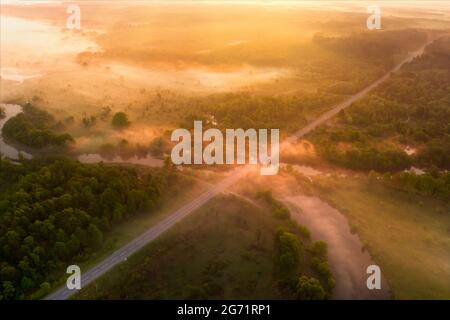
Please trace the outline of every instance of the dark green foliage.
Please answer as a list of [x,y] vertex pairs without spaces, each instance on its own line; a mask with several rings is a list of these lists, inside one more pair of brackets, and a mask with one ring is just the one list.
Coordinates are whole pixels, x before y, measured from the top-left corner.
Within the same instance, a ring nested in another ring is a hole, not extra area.
[[311,247],[310,250],[313,256],[311,260],[311,267],[316,271],[323,283],[325,283],[325,287],[327,290],[327,292],[331,292],[335,285],[334,281],[327,259],[327,255],[328,247],[326,242],[322,241],[315,241]]
[[118,112],[113,115],[111,123],[114,128],[118,129],[122,129],[129,126],[130,124],[130,122],[126,113],[122,112]]
[[387,176],[383,180],[383,182],[390,186],[407,192],[433,196],[441,199],[448,202],[450,198],[450,172],[433,173],[429,173],[421,175],[417,175],[413,173],[403,172]]
[[298,279],[297,288],[297,298],[303,300],[324,300],[326,297],[326,293],[318,280],[314,278],[310,278],[306,276],[302,276]]
[[310,239],[311,237],[310,231],[309,230],[306,226],[300,225],[298,225],[298,230],[305,238]]
[[[280,280],[279,284],[290,292],[296,292],[299,297],[298,286],[296,288],[296,283],[299,272],[300,263],[299,259],[302,255],[302,243],[297,235],[284,229],[279,229],[275,236],[276,258],[275,256],[276,276]],[[312,291],[322,292],[324,294],[312,299],[324,299],[329,297],[334,287],[334,280],[327,261],[327,243],[323,241],[315,241],[309,249],[312,255],[311,262],[311,267],[319,276],[321,280],[325,285],[326,291],[324,290],[318,281],[321,291],[314,287]],[[275,218],[282,219],[290,219],[290,212],[282,203],[275,199],[270,191],[259,191],[257,197],[262,199],[266,202],[271,205],[272,211]],[[310,238],[310,232],[306,227],[298,225],[294,222],[292,223],[300,233],[308,239]],[[308,299],[308,295],[304,295],[304,299]],[[313,283],[318,280],[314,279]]]
[[425,32],[412,29],[408,30],[392,30],[374,33],[368,32],[352,35],[344,38],[338,37],[325,37],[318,34],[314,36],[313,41],[320,46],[328,49],[336,53],[343,54],[354,59],[360,59],[372,61],[372,63],[379,63],[390,67],[395,64],[395,54],[405,53],[409,50],[413,50],[420,44],[426,41],[427,35]]
[[273,197],[271,191],[262,191],[258,192],[257,197],[262,199],[271,206],[273,215],[277,218],[280,219],[289,219],[290,217],[290,213],[288,209],[280,202]]
[[165,140],[161,137],[157,137],[159,138],[156,138],[150,143],[149,150],[151,154],[151,155],[159,157],[162,156],[166,148],[166,144]]
[[7,161],[0,159],[0,282],[3,288],[0,294],[3,298],[21,298],[23,294],[42,287],[42,291],[49,290],[47,282],[52,282],[50,276],[63,270],[67,262],[81,261],[94,250],[102,247],[106,234],[112,225],[141,211],[150,210],[157,205],[163,189],[174,176],[163,169],[142,173],[134,169],[97,165],[86,165],[73,161],[61,159],[44,162],[32,161],[19,165],[14,165]]
[[[367,97],[355,103],[349,108],[341,113],[335,126],[319,130],[312,136],[319,153],[328,160],[348,168],[361,170],[396,171],[408,168],[412,165],[430,167],[434,165],[441,169],[450,169],[450,39],[446,38],[435,42],[428,47],[425,54],[404,66],[400,72],[394,75]],[[403,151],[401,145],[408,145],[417,147],[417,154],[409,156]]]
[[297,96],[282,96],[256,95],[244,92],[245,93],[236,93],[218,94],[210,95],[207,99],[203,98],[193,98],[187,100],[182,108],[191,111],[180,125],[182,128],[192,128],[194,120],[202,121],[204,127],[216,127],[220,129],[233,128],[281,128],[287,132],[297,130],[301,124],[305,123],[307,114],[313,112],[319,112],[324,108],[334,103],[338,100],[338,96],[327,94],[319,94],[303,93]]
[[279,230],[276,235],[275,243],[277,250],[276,264],[279,270],[279,275],[283,278],[287,278],[291,276],[297,272],[298,268],[300,252],[300,244],[299,240],[295,234],[283,230]]
[[26,104],[23,108],[23,112],[8,120],[3,127],[2,132],[5,137],[16,141],[27,146],[38,148],[42,148],[50,145],[63,146],[68,142],[73,140],[69,134],[61,134],[55,133],[51,128],[57,126],[57,123],[50,114],[36,108],[30,104]]
[[95,125],[96,123],[97,118],[96,117],[91,115],[92,116],[86,116],[82,118],[82,123],[85,128],[89,128]]
[[318,144],[317,150],[328,160],[348,168],[356,170],[375,170],[379,172],[389,172],[407,169],[412,165],[413,161],[406,153],[399,149],[375,147],[369,146],[366,144],[355,144],[347,150],[343,151],[339,151],[337,145],[321,140]]
[[328,248],[327,247],[327,243],[323,241],[315,241],[312,246],[311,249],[311,253],[312,251],[313,255],[317,256],[321,258],[326,258]]

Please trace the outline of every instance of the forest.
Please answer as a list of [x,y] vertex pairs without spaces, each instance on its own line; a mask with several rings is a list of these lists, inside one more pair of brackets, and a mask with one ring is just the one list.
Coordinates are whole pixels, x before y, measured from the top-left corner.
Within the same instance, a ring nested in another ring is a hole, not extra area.
[[203,98],[193,98],[186,100],[184,108],[189,111],[184,120],[180,125],[184,128],[193,128],[193,120],[202,120],[204,127],[216,127],[220,129],[233,128],[279,128],[283,129],[280,133],[292,132],[307,121],[307,116],[319,112],[331,104],[337,101],[338,97],[330,94],[309,94],[286,96],[255,95],[247,92],[240,93],[230,93],[209,95],[207,99]]
[[320,34],[316,34],[313,39],[314,43],[335,53],[345,55],[354,59],[372,61],[373,64],[378,64],[383,66],[387,69],[395,65],[395,61],[396,55],[416,49],[417,45],[426,41],[427,35],[425,32],[415,29],[406,29],[404,30],[393,30],[382,32],[373,33],[369,32],[364,32],[344,37],[327,37]]
[[[303,264],[298,258],[304,254],[303,244],[299,239],[291,230],[281,227],[275,232],[275,246],[276,250],[275,263],[275,270],[274,274],[278,281],[279,287],[298,299],[307,300],[321,300],[330,298],[335,285],[335,281],[331,272],[327,259],[327,255],[328,247],[326,242],[322,241],[315,241],[309,246],[308,250],[311,255],[310,268],[315,271],[318,277],[309,277],[298,273],[299,265]],[[276,219],[289,221],[305,238],[310,239],[310,232],[305,226],[299,225],[291,220],[290,211],[279,201],[274,198],[271,191],[265,190],[257,192],[256,197],[262,199],[270,206],[272,214]]]
[[307,228],[298,224],[290,218],[290,211],[279,202],[273,198],[269,190],[253,193],[255,201],[260,205],[256,206],[250,201],[238,196],[222,195],[215,197],[197,212],[128,259],[121,267],[113,269],[108,275],[97,280],[76,295],[75,299],[260,299],[327,299],[331,297],[334,281],[328,266],[327,244],[321,241],[313,241]]
[[[308,48],[291,48],[293,57],[288,61],[304,61],[306,54],[308,63],[296,66],[290,74],[290,82],[294,81],[297,85],[291,94],[274,94],[262,92],[256,93],[245,90],[238,92],[218,93],[197,97],[186,97],[181,101],[170,101],[164,96],[159,95],[151,103],[166,104],[164,112],[188,110],[184,120],[180,125],[188,128],[192,126],[193,120],[201,120],[221,129],[228,128],[281,128],[284,135],[296,130],[316,115],[345,98],[346,96],[357,92],[375,80],[397,63],[398,57],[404,54],[409,50],[413,50],[426,40],[426,33],[411,29],[397,31],[387,31],[375,34],[360,33],[346,37],[326,37],[316,34]],[[278,88],[280,93],[285,89],[280,79],[274,83],[274,88]],[[339,59],[340,63],[336,65],[335,61]],[[302,87],[314,87],[307,90]]]
[[380,176],[373,172],[369,175],[372,177],[377,177],[381,178],[383,183],[389,187],[397,189],[408,193],[425,195],[435,197],[447,202],[450,201],[450,172],[439,172],[436,168],[428,173],[422,175],[418,175],[408,172],[400,172],[393,174],[388,174]]
[[111,227],[143,211],[150,211],[157,206],[163,193],[169,184],[174,183],[177,177],[176,172],[165,168],[141,171],[135,168],[114,167],[101,164],[93,165],[85,165],[75,161],[56,158],[52,159],[27,161],[19,165],[0,159],[0,299],[21,299],[38,289],[43,295],[50,290],[50,285],[65,268],[69,262],[82,261],[89,257],[90,253],[101,248]]
[[[371,94],[340,113],[336,121],[328,127],[322,128],[311,136],[320,154],[329,161],[348,168],[360,170],[374,170],[383,172],[407,169],[412,165],[429,168],[433,166],[443,169],[450,169],[450,38],[445,38],[434,42],[427,48],[425,54],[403,67],[400,72],[394,75]],[[407,154],[403,149],[408,146],[414,148],[413,154]]]
[[60,134],[54,131],[60,128],[62,124],[55,121],[54,117],[47,112],[34,107],[32,104],[28,103],[23,106],[23,111],[16,116],[8,120],[5,124],[2,130],[3,135],[7,138],[33,148],[42,148],[50,145],[63,146],[67,143],[73,141],[73,138],[67,133]]

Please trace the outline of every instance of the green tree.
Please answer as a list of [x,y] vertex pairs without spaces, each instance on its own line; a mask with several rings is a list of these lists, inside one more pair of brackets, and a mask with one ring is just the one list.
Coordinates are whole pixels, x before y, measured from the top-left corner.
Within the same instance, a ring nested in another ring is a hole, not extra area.
[[27,277],[23,277],[21,281],[21,288],[25,291],[27,291],[33,288],[34,288],[35,284],[34,282],[31,278]]
[[326,294],[323,288],[318,280],[314,278],[310,278],[306,276],[301,276],[298,281],[297,286],[297,298],[301,300],[323,300],[326,298]]
[[103,235],[101,231],[98,228],[98,227],[93,224],[90,224],[88,228],[88,231],[89,241],[91,245],[92,246],[96,248],[100,247],[102,243],[103,239]]
[[327,243],[323,241],[315,241],[311,249],[312,253],[316,256],[321,258],[325,258],[327,254]]
[[51,288],[50,284],[48,282],[44,282],[40,284],[40,289],[42,293],[42,294],[46,294],[50,292]]
[[9,300],[14,299],[16,294],[16,290],[12,282],[8,281],[3,281],[2,285],[3,289],[2,291],[2,295],[5,300]]
[[278,264],[281,272],[284,277],[290,275],[297,270],[298,262],[299,262],[300,244],[297,236],[289,232],[281,230],[277,232],[277,241],[276,241],[278,248]]
[[115,113],[112,119],[112,126],[117,129],[121,129],[126,127],[130,125],[130,122],[126,113],[122,112],[118,112],[116,113]]

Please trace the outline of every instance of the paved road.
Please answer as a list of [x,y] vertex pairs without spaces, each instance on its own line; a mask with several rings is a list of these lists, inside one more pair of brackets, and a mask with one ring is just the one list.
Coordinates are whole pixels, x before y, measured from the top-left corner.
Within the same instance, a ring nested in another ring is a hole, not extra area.
[[410,62],[416,57],[421,55],[424,51],[425,47],[429,45],[433,40],[431,40],[418,50],[410,53],[408,56],[392,69],[383,76],[362,90],[337,105],[330,110],[326,112],[288,138],[281,144],[281,148],[301,137],[309,133],[336,115],[342,110],[350,106],[356,101],[360,99],[366,95],[376,87],[380,84],[385,81],[390,77],[392,73],[396,72],[406,63]]
[[[82,287],[86,287],[90,283],[108,271],[121,262],[125,260],[166,231],[189,214],[202,206],[216,195],[235,183],[240,179],[248,172],[249,168],[237,168],[227,177],[207,191],[203,193],[198,197],[176,211],[166,218],[127,244],[116,251],[108,257],[87,271],[82,273]],[[63,300],[68,298],[77,291],[75,290],[70,290],[65,286],[51,294],[44,299],[48,300]]]
[[[235,183],[249,172],[249,166],[244,166],[235,169],[231,174],[218,183],[210,190],[204,193],[181,208],[177,210],[169,216],[121,248],[87,271],[82,273],[82,287],[86,287],[90,283],[104,274],[115,266],[129,257],[138,251],[143,247],[155,239],[185,217],[203,205],[216,195]],[[319,126],[323,124],[342,110],[348,107],[354,102],[364,96],[378,85],[386,80],[394,72],[400,69],[403,64],[409,62],[415,57],[423,53],[425,46],[417,51],[412,53],[394,68],[382,77],[356,94],[347,99],[316,119],[287,139],[281,144],[280,148],[286,147],[290,143],[312,131]],[[46,300],[65,300],[78,291],[69,289],[65,286],[45,297]]]

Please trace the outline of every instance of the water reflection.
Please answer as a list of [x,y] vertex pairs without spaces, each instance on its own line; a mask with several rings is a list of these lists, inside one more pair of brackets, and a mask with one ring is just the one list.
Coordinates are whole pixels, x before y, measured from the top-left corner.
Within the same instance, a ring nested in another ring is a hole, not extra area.
[[[17,160],[19,159],[19,154],[22,154],[23,157],[27,159],[31,159],[32,155],[22,150],[16,149],[19,147],[14,147],[6,143],[2,135],[0,135],[0,154],[10,159]],[[5,123],[11,118],[22,112],[22,108],[20,105],[10,104],[0,104],[0,105],[5,111],[6,117],[0,120],[0,132],[1,132]]]

